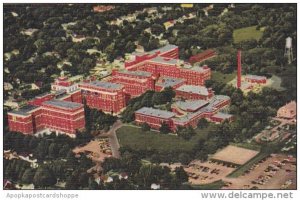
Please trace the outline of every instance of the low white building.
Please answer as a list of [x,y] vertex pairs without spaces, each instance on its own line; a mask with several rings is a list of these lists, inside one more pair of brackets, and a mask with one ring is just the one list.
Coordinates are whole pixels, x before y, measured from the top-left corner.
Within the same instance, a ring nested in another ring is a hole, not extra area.
[[158,190],[156,189],[160,189],[160,185],[158,184],[152,183],[151,185],[151,189]]

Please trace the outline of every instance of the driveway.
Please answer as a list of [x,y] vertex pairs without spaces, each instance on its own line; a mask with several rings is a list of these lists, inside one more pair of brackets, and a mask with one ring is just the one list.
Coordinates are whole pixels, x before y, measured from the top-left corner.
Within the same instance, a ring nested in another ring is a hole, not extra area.
[[112,127],[108,132],[100,134],[99,137],[104,137],[102,136],[108,137],[110,142],[112,153],[113,156],[117,158],[120,158],[120,154],[119,149],[120,145],[119,144],[118,139],[116,135],[116,130],[123,126],[122,122],[119,120],[117,120],[113,125]]

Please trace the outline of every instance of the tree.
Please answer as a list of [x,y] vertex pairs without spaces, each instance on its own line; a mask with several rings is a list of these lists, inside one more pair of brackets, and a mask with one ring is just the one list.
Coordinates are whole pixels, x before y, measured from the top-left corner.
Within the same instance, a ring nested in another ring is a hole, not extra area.
[[119,159],[112,157],[107,157],[109,158],[105,158],[102,164],[103,172],[106,173],[111,170],[116,169],[120,169],[121,167],[121,163]]
[[198,128],[202,129],[207,127],[209,123],[205,118],[201,118],[198,122],[197,127],[198,125]]
[[167,87],[160,93],[162,93],[164,97],[165,103],[167,102],[171,102],[173,98],[174,98],[176,94],[172,87]]
[[178,158],[180,162],[184,165],[187,165],[191,160],[190,156],[186,153],[180,153]]
[[92,180],[94,179],[90,177],[88,181],[88,187],[90,190],[94,190],[99,189],[99,187],[96,181]]
[[171,131],[168,124],[165,122],[164,121],[161,125],[161,127],[159,129],[160,132],[164,134],[167,134]]
[[43,165],[42,165],[40,166],[39,166],[33,178],[33,182],[36,187],[47,188],[45,187],[51,186],[55,184],[56,184],[56,177],[54,177],[53,173],[47,166]]
[[183,183],[188,181],[188,175],[185,171],[181,165],[180,167],[176,167],[175,169],[175,173],[176,179],[180,181],[180,183]]
[[79,65],[78,66],[78,72],[81,74],[88,74],[90,69],[94,66],[95,66],[95,60],[94,60],[90,58],[84,58],[81,64]]
[[142,165],[140,160],[137,155],[132,153],[126,152],[122,154],[121,163],[123,169],[127,172],[128,172],[129,176],[136,174],[136,173],[139,169],[141,165]]
[[141,126],[141,129],[146,132],[146,131],[150,131],[150,127],[151,128],[148,123],[144,122]]
[[158,178],[158,174],[157,172],[158,168],[160,168],[159,166],[155,166],[155,165],[150,164],[148,165],[142,165],[139,170],[137,174],[134,179],[141,188],[142,189],[149,189],[151,184],[155,182]]
[[34,181],[33,180],[35,174],[35,170],[31,168],[27,168],[23,174],[22,179],[21,177],[21,182],[25,184],[30,184]]
[[238,106],[242,104],[243,100],[243,93],[240,89],[236,89],[238,90],[234,91],[231,97],[231,100],[232,104],[236,105]]
[[157,92],[153,94],[152,99],[152,104],[157,105],[159,105],[165,103],[164,97],[163,93],[159,92]]
[[165,31],[165,30],[164,26],[163,26],[159,24],[153,24],[151,27],[151,33],[153,33],[155,35],[159,35]]
[[38,55],[39,54],[41,54],[47,51],[48,47],[47,48],[47,44],[43,39],[39,39],[34,43],[36,46]]
[[79,172],[78,182],[79,180],[80,187],[81,187],[83,188],[88,187],[89,183],[89,174],[88,176],[87,172],[81,172],[80,174]]
[[34,151],[34,153],[38,159],[43,159],[48,155],[49,143],[47,140],[41,140],[38,145]]
[[134,43],[132,41],[128,41],[128,42],[125,47],[125,52],[130,53],[128,52],[133,52],[134,51],[136,47]]
[[110,45],[106,47],[104,51],[108,56],[108,59],[111,63],[114,59],[114,53],[115,47],[114,43],[111,43]]
[[71,148],[70,148],[69,144],[64,144],[60,150],[59,148],[59,156],[61,157],[65,157]]
[[79,180],[79,173],[77,169],[76,171],[75,171],[67,177],[66,182],[65,188],[67,189],[71,189],[74,190],[79,189],[80,185]]
[[53,142],[53,143],[50,144],[48,150],[48,154],[50,158],[57,158],[58,156],[59,149],[57,144]]
[[160,163],[161,161],[160,156],[157,154],[155,153],[151,155],[150,161],[153,163]]
[[185,128],[187,127],[179,127],[177,131],[177,135],[180,137],[181,137],[186,140],[189,140],[194,134],[195,136],[195,132],[194,130],[190,125],[189,127]]
[[66,162],[63,160],[54,160],[48,165],[51,170],[56,178],[60,180],[64,180],[66,179],[66,175],[67,167]]

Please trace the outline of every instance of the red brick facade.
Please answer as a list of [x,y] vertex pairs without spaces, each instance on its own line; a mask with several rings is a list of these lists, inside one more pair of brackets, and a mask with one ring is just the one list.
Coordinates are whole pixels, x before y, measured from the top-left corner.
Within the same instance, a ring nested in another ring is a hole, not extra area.
[[268,79],[264,76],[250,75],[246,75],[245,77],[245,81],[252,83],[265,84],[266,84],[267,80]]
[[213,97],[214,93],[211,88],[207,88],[203,86],[185,85],[183,85],[175,89],[176,95],[177,97],[181,97],[185,99],[190,99],[199,100],[197,99],[207,100],[211,99]]
[[128,70],[118,71],[114,70],[112,73],[112,77],[110,80],[110,82],[124,85],[124,90],[125,94],[129,96],[129,98],[131,98],[139,96],[146,92],[148,90],[154,90],[155,82],[153,78],[151,73],[140,71],[126,71]]
[[206,50],[203,52],[190,57],[189,62],[191,63],[200,62],[207,59],[212,57],[216,55],[216,52],[210,49],[208,50]]
[[145,108],[145,107],[135,112],[135,121],[137,124],[141,124],[145,122],[152,128],[155,129],[159,129],[162,123],[166,123],[169,127],[173,127],[173,122],[172,117],[176,116],[175,115],[174,113],[166,111],[159,110],[151,108]]
[[[205,80],[210,79],[211,75],[211,71],[209,67],[205,66],[201,67],[193,66],[178,59],[178,47],[174,45],[169,45],[149,52],[132,54],[130,60],[124,63],[126,70],[117,71],[113,70],[112,75],[108,82],[87,80],[76,84],[74,77],[71,80],[63,76],[59,77],[51,86],[52,90],[56,93],[41,95],[28,102],[29,107],[21,111],[13,111],[8,114],[10,130],[21,132],[25,134],[31,134],[41,130],[47,128],[68,133],[75,133],[77,129],[81,129],[85,127],[85,122],[82,101],[84,100],[89,107],[113,114],[118,114],[125,108],[126,104],[130,98],[137,97],[149,90],[161,91],[164,87],[171,87],[175,90],[178,97],[182,97],[188,99],[203,99],[208,100],[213,97],[213,90],[203,87]],[[200,114],[190,118],[187,122],[181,122],[175,120],[172,112],[165,112],[152,110],[154,114],[147,115],[148,110],[144,109],[145,113],[135,113],[137,123],[147,122],[153,128],[159,128],[162,122],[166,122],[174,131],[180,124],[184,124],[195,126],[199,117],[208,117],[208,115],[215,114],[215,110],[207,113],[204,111]],[[201,91],[195,93],[178,90],[185,85],[192,87],[202,87]],[[77,76],[76,80],[81,78]],[[158,113],[157,117],[154,113]]]
[[230,104],[230,99],[228,96],[218,95],[212,98],[209,102],[201,105],[193,112],[188,112],[184,109],[177,107],[179,106],[172,107],[172,112],[164,111],[156,109],[148,108],[145,107],[135,112],[135,122],[138,124],[146,123],[150,125],[151,128],[155,129],[159,129],[159,128],[163,122],[167,123],[172,131],[176,131],[179,126],[184,127],[192,126],[193,128],[197,127],[198,122],[201,118],[205,118],[210,121],[219,123],[227,119],[231,121],[234,118],[230,115],[221,113],[218,113],[220,109]]
[[233,116],[231,115],[220,113],[218,113],[210,117],[210,121],[212,122],[219,123],[223,122],[224,120],[233,121]]
[[78,103],[69,102],[58,100],[51,100],[49,101],[44,101],[41,106],[37,106],[29,105],[20,109],[16,111],[12,111],[8,113],[8,120],[10,132],[11,131],[21,132],[25,134],[32,134],[47,128],[51,130],[60,131],[65,133],[74,134],[78,130],[85,128],[85,122],[83,105]]
[[[54,101],[48,101],[43,103],[42,110],[43,116],[43,122],[45,126],[46,127],[51,129],[60,131],[73,134],[78,130],[84,128],[85,126],[85,119],[83,105],[81,104],[62,101],[56,100],[52,100]],[[70,105],[68,104],[74,105],[70,108],[68,107],[63,104]],[[56,105],[57,101],[58,103],[63,105]]]
[[202,67],[194,67],[187,63],[182,63],[178,58],[178,47],[173,45],[168,45],[160,49],[149,52],[142,53],[135,55],[133,55],[131,60],[125,62],[125,68],[131,71],[135,71],[137,70],[144,71],[152,73],[155,78],[162,76],[166,76],[176,78],[181,78],[186,80],[187,84],[196,85],[204,85],[205,81],[206,80],[210,79],[211,75],[211,71],[209,67],[206,66]]
[[101,110],[104,112],[115,113],[119,113],[125,106],[125,102],[126,98],[123,85],[108,82],[92,81],[94,82],[84,83],[80,83],[79,86],[81,90],[83,98],[85,99],[87,106]]

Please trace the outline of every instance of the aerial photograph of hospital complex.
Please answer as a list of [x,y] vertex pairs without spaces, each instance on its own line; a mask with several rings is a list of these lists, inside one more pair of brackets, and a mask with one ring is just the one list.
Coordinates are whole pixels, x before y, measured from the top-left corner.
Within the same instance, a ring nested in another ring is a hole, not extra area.
[[235,190],[297,190],[297,184],[297,4],[221,3],[168,3],[99,4],[4,3],[3,8],[3,59],[2,63],[3,83],[3,190]]

